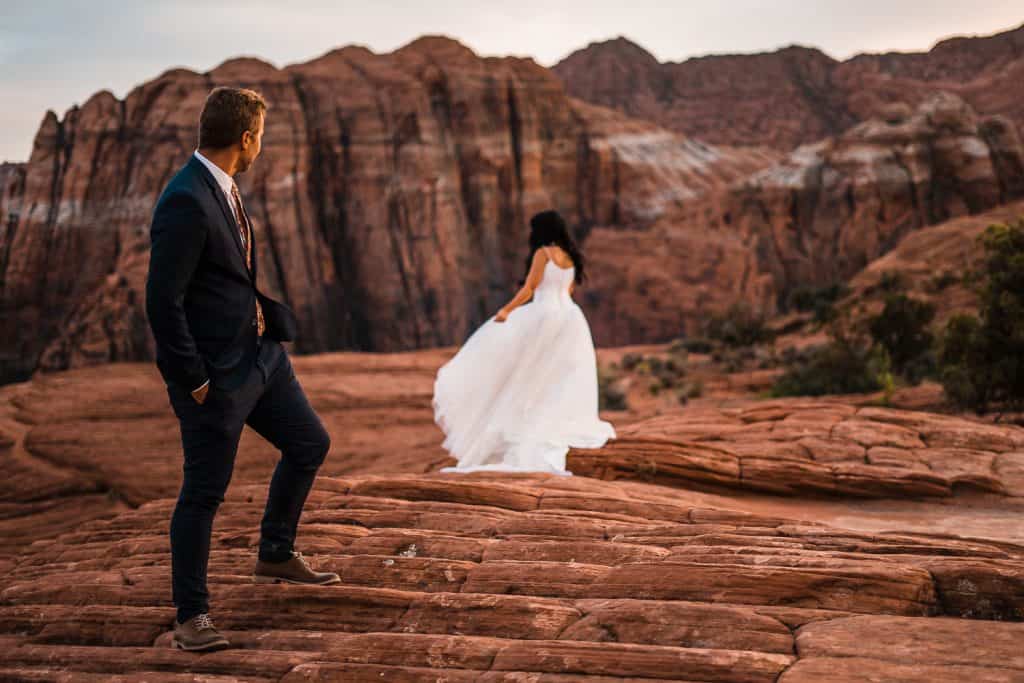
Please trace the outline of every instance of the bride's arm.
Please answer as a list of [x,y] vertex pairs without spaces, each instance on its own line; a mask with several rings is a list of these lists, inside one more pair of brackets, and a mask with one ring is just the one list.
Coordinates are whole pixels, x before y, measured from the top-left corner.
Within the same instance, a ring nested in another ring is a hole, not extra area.
[[530,269],[524,284],[509,303],[504,306],[494,317],[495,322],[504,322],[513,310],[530,300],[536,288],[541,282],[547,257],[542,249],[538,249],[534,254]]

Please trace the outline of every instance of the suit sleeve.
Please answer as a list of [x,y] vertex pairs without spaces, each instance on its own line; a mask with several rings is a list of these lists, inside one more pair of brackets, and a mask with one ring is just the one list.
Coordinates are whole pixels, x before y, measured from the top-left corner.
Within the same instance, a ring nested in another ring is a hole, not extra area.
[[170,195],[162,199],[155,210],[151,227],[151,252],[146,288],[146,312],[157,347],[158,356],[162,359],[169,378],[190,389],[198,388],[208,380],[205,364],[189,329],[183,306],[186,291],[198,264],[206,243],[207,227],[203,212],[193,196],[180,193]]

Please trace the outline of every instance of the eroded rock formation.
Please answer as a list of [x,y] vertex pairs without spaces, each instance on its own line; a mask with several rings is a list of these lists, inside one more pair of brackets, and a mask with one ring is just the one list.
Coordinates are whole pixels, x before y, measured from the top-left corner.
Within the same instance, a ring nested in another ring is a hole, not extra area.
[[799,145],[841,133],[854,124],[904,106],[914,107],[938,90],[959,94],[983,115],[1005,114],[1020,130],[1024,130],[1024,104],[1019,96],[1019,84],[1024,78],[1024,25],[1016,29],[988,37],[944,39],[927,53],[862,54],[845,61],[836,60],[816,49],[792,46],[770,53],[697,57],[678,63],[659,63],[649,52],[624,38],[593,44],[574,53],[553,67],[573,96],[657,123],[666,128],[710,142],[737,145],[768,145],[787,152]]
[[978,118],[960,98],[942,92],[924,101],[914,114],[903,119],[869,120],[834,138],[799,148],[784,163],[750,177],[723,205],[722,224],[754,237],[761,268],[771,273],[780,294],[799,284],[826,284],[847,279],[893,247],[911,231],[958,216],[979,213],[1021,196],[1024,191],[1024,148],[1014,128]]
[[955,313],[976,313],[978,301],[974,285],[965,281],[964,274],[978,270],[984,254],[979,238],[988,226],[995,224],[1008,224],[1024,219],[1024,202],[1017,201],[981,214],[960,217],[908,235],[890,252],[875,260],[849,281],[850,293],[846,300],[860,310],[860,314],[873,314],[882,309],[886,295],[893,290],[930,303],[936,308],[936,322],[940,325]]
[[151,681],[372,681],[670,680],[745,682],[1020,680],[1024,670],[1018,651],[1024,627],[1024,531],[1019,524],[1024,490],[1024,429],[929,413],[857,406],[857,399],[697,400],[692,406],[637,423],[631,414],[611,414],[623,437],[602,450],[572,452],[569,463],[579,476],[437,474],[446,459],[431,421],[430,386],[443,352],[388,355],[334,354],[296,358],[297,371],[335,439],[304,513],[297,544],[317,564],[340,572],[344,583],[324,588],[251,583],[260,516],[275,452],[248,430],[243,437],[232,483],[215,525],[209,576],[214,620],[240,648],[201,656],[170,650],[171,606],[167,526],[181,476],[177,428],[158,375],[150,364],[114,364],[45,375],[0,389],[0,452],[10,466],[0,485],[0,645],[0,680]]
[[[794,70],[778,59],[800,62],[800,83],[813,82],[823,97],[874,93],[864,76],[844,90],[836,85],[837,74],[867,74],[915,97],[885,100],[816,128],[803,119],[801,98],[782,88],[777,108],[758,101],[759,69],[735,67],[743,77],[728,83],[738,111],[774,112],[812,136],[844,131],[801,147],[786,157],[764,148],[714,146],[567,96],[559,78],[529,60],[480,58],[455,41],[429,36],[385,56],[350,46],[281,70],[254,59],[234,59],[205,74],[173,69],[119,100],[103,92],[61,118],[47,114],[27,165],[4,171],[4,205],[18,208],[0,236],[0,309],[12,323],[0,345],[0,380],[23,378],[39,367],[45,370],[151,357],[151,342],[140,302],[148,255],[146,229],[156,193],[193,148],[195,121],[208,87],[225,82],[256,87],[272,102],[263,159],[240,183],[257,225],[265,287],[297,309],[302,326],[296,350],[308,352],[337,349],[392,350],[458,344],[505,300],[520,278],[527,218],[535,210],[554,205],[568,215],[591,260],[591,281],[579,292],[599,346],[658,342],[698,332],[709,315],[741,300],[768,314],[778,310],[794,287],[845,281],[920,227],[979,212],[1024,196],[1024,158],[1009,89],[992,87],[983,98],[962,84],[979,69],[994,77],[1017,69],[1017,31],[984,41],[943,43],[925,57],[862,57],[831,69],[822,54],[805,63],[796,49],[764,58],[789,79]],[[625,45],[628,64],[608,67],[632,84],[658,81],[656,63],[632,70],[636,49]],[[745,142],[777,144],[770,129],[747,131]],[[900,79],[913,77],[928,87],[902,89]],[[730,71],[720,63],[709,74]]]
[[642,226],[696,196],[744,176],[774,160],[774,154],[711,147],[567,97],[558,78],[529,59],[483,59],[449,38],[424,38],[390,54],[378,55],[357,46],[335,50],[309,62],[279,69],[255,59],[232,59],[206,74],[176,69],[136,88],[122,101],[103,91],[60,118],[49,112],[40,127],[16,197],[21,217],[0,234],[0,252],[10,255],[0,272],[0,305],[7,328],[1,350],[0,380],[24,377],[38,366],[47,369],[150,356],[151,350],[140,297],[148,256],[148,221],[159,190],[195,147],[196,120],[210,87],[228,83],[259,89],[271,103],[262,159],[239,183],[257,227],[265,289],[290,302],[302,322],[298,350],[360,349],[391,350],[457,343],[505,301],[521,276],[528,216],[552,205],[563,211],[584,239],[593,225]]
[[619,346],[644,341],[665,341],[681,334],[699,334],[708,314],[720,311],[741,300],[770,315],[780,310],[794,287],[843,283],[919,229],[960,216],[975,215],[1024,196],[1024,147],[1015,129],[999,117],[981,118],[959,97],[943,92],[926,99],[915,111],[892,112],[887,120],[874,119],[858,124],[843,134],[801,147],[783,160],[725,189],[687,203],[683,210],[664,214],[647,231],[594,230],[587,249],[602,279],[583,292],[599,341]]

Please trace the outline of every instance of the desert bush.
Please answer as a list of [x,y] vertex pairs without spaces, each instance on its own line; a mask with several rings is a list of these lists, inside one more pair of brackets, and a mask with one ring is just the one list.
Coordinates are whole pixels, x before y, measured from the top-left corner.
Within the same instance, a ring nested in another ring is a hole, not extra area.
[[961,407],[983,412],[996,405],[1008,410],[1024,409],[1024,219],[1011,224],[990,226],[980,238],[984,252],[983,264],[972,278],[976,283],[980,300],[979,316],[958,315],[949,320],[942,336],[938,358],[940,377],[946,393],[952,402]]
[[675,388],[686,374],[686,366],[685,361],[675,356],[664,358],[654,355],[645,355],[639,357],[632,368],[639,373],[651,376],[648,388],[651,394],[656,395],[663,389]]
[[829,343],[803,350],[787,349],[780,355],[787,369],[775,382],[770,392],[771,396],[784,396],[862,393],[877,391],[892,382],[888,353],[880,345],[873,343],[865,328],[863,320],[854,317],[847,307],[829,326]]
[[670,346],[669,351],[675,353],[676,349],[690,353],[707,354],[712,352],[715,347],[715,343],[707,338],[701,337],[685,337],[674,340]]
[[772,388],[772,395],[816,395],[836,393],[859,393],[884,390],[883,403],[887,403],[895,388],[896,379],[916,384],[926,377],[936,375],[936,362],[934,336],[930,327],[935,316],[935,306],[897,291],[902,288],[902,277],[897,271],[888,271],[882,275],[879,288],[887,292],[882,310],[874,316],[865,317],[861,309],[849,304],[835,311],[828,325],[830,343],[803,352],[785,351],[779,359],[787,369]]
[[933,347],[934,336],[929,327],[935,316],[935,308],[932,304],[909,297],[904,294],[888,294],[883,310],[868,320],[868,328],[873,340],[887,351],[894,371],[915,385],[934,372],[935,362]]
[[752,362],[758,359],[760,355],[751,347],[728,348],[718,349],[712,353],[712,360],[720,364],[722,370],[728,373],[733,373],[742,371]]
[[598,375],[599,405],[600,410],[619,411],[629,410],[625,386],[619,373],[612,369],[599,367]]
[[[663,390],[673,389],[678,386],[687,373],[685,350],[681,353],[671,354],[667,357],[656,355],[630,354],[624,355],[621,361],[621,368],[625,371],[649,377],[650,380],[647,385],[648,391],[653,395],[658,395]],[[609,381],[608,390],[614,394],[614,382]],[[613,395],[609,400],[614,404],[617,400]]]
[[626,353],[621,360],[621,366],[623,370],[629,371],[633,371],[642,360],[642,354]]
[[929,292],[936,293],[943,291],[954,284],[961,282],[963,278],[953,271],[945,270],[941,273],[933,276],[926,282],[926,288]]
[[705,333],[707,337],[730,347],[736,347],[747,346],[771,340],[772,334],[766,323],[765,317],[747,304],[742,302],[731,305],[724,313],[711,316],[706,326]]
[[668,350],[670,357],[681,363],[685,364],[688,361],[689,351],[682,339],[676,339],[669,345]]
[[679,403],[685,405],[691,399],[699,397],[703,394],[703,383],[699,380],[688,382],[676,390],[676,396]]
[[792,290],[787,298],[787,309],[805,312],[811,312],[815,321],[821,323],[826,323],[834,319],[836,314],[834,303],[849,293],[849,288],[843,283],[836,283],[825,286],[801,286]]
[[882,272],[877,286],[882,292],[889,293],[896,293],[906,289],[906,280],[901,272],[893,270]]

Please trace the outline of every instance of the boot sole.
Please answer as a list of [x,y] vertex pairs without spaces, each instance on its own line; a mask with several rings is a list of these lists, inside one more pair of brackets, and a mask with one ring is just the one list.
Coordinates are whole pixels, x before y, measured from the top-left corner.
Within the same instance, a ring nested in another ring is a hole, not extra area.
[[274,577],[258,575],[254,575],[254,579],[256,583],[265,584],[269,584],[286,583],[298,585],[330,585],[340,583],[340,577],[336,579],[331,579],[321,582],[310,582],[278,577]]
[[181,650],[194,652],[199,651],[207,651],[224,649],[232,647],[228,640],[219,640],[195,646],[188,646],[177,640],[172,639],[172,647]]

